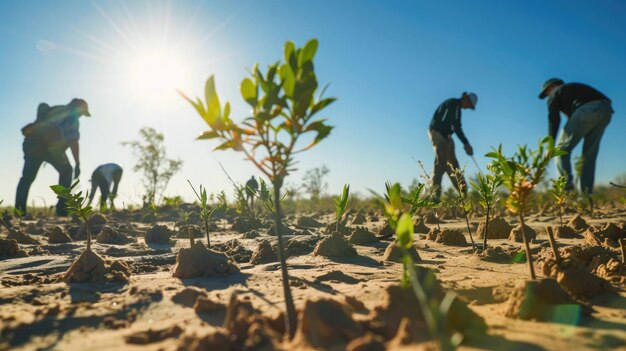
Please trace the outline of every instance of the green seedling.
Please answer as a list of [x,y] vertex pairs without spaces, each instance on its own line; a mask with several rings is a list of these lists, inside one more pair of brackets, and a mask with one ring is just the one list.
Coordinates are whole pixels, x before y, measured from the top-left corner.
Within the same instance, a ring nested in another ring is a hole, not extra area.
[[544,176],[547,167],[551,159],[566,154],[566,151],[555,148],[553,138],[549,136],[539,142],[538,150],[529,150],[526,145],[519,146],[517,152],[511,157],[504,156],[501,145],[496,149],[485,156],[494,158],[493,165],[502,178],[503,184],[510,192],[505,203],[508,210],[519,216],[522,237],[523,239],[526,257],[528,263],[531,279],[536,279],[532,258],[530,251],[528,240],[525,233],[524,213],[527,209],[529,205],[529,200],[534,189]]
[[205,228],[205,232],[207,240],[207,247],[210,248],[209,224],[212,216],[215,211],[218,207],[211,208],[209,204],[209,198],[207,194],[206,188],[201,185],[199,187],[199,191],[197,191],[189,180],[187,180],[189,184],[197,198],[199,202],[200,212],[200,217],[204,223]]
[[252,189],[242,185],[235,182],[223,166],[221,162],[218,162],[222,170],[225,174],[232,185],[234,190],[235,200],[235,206],[237,213],[241,214],[245,212],[254,218],[254,213],[252,204],[254,202],[249,203],[247,200],[246,194],[251,194],[255,191]]
[[467,196],[467,185],[464,179],[464,171],[459,168],[455,169],[450,163],[449,165],[453,170],[452,176],[456,181],[459,187],[453,187],[456,189],[456,193],[458,205],[461,209],[464,215],[466,222],[467,228],[471,241],[473,250],[476,251],[475,243],[473,238],[469,221],[469,213],[472,208],[472,204],[471,200]]
[[91,247],[92,235],[91,226],[89,221],[93,214],[92,207],[87,204],[88,200],[88,194],[83,195],[82,190],[77,193],[72,192],[79,186],[79,180],[77,180],[68,188],[62,185],[54,185],[50,186],[56,195],[66,201],[66,209],[69,214],[77,216],[85,224],[87,231],[87,244],[86,251],[90,251]]
[[421,176],[424,180],[428,187],[422,186],[428,191],[425,191],[426,195],[424,196],[433,204],[428,208],[434,209],[435,216],[437,221],[437,227],[440,231],[440,225],[439,214],[437,208],[442,207],[443,203],[440,198],[439,199],[436,195],[438,188],[433,185],[432,178],[426,170],[422,161],[413,159],[416,161],[422,172]]
[[[313,119],[319,112],[335,101],[335,98],[322,98],[324,90],[316,97],[318,83],[314,68],[313,59],[317,51],[318,41],[314,39],[306,43],[304,47],[298,48],[291,42],[286,43],[284,49],[284,60],[270,65],[265,73],[256,65],[252,68],[250,77],[243,80],[241,84],[241,95],[251,108],[251,116],[239,123],[230,118],[230,103],[221,106],[215,87],[215,78],[210,76],[205,85],[205,102],[198,98],[193,100],[180,93],[195,109],[208,126],[209,130],[200,135],[198,139],[217,139],[220,143],[214,150],[232,150],[243,153],[252,164],[271,181],[273,188],[274,219],[278,244],[278,250],[286,308],[285,327],[291,338],[295,333],[297,325],[296,312],[291,293],[280,223],[282,217],[281,200],[281,189],[286,177],[294,170],[295,155],[310,149],[328,136],[333,128],[323,119]],[[305,146],[300,146],[301,137],[306,134],[314,134],[312,140]]]
[[[442,205],[441,203],[433,200],[434,194],[433,192],[427,192],[426,184],[418,182],[410,191],[409,195],[405,197],[402,197],[402,201],[410,206],[409,213],[414,216],[421,208],[436,208]],[[386,183],[386,188],[388,192],[391,185],[390,183]]]
[[567,193],[565,190],[567,183],[566,179],[563,175],[558,178],[551,180],[552,186],[549,192],[553,195],[555,203],[558,208],[560,221],[560,226],[563,226],[563,220],[562,216],[563,212],[563,206],[565,205],[567,198]]
[[[11,227],[10,226],[4,219],[4,215],[0,215],[0,224],[4,227],[9,231],[11,231]],[[0,201],[0,205],[2,204],[4,200],[2,198]]]
[[402,197],[402,190],[399,183],[392,184],[386,183],[386,193],[384,198],[372,191],[381,206],[390,226],[396,231],[397,246],[401,249],[403,256],[403,269],[401,281],[401,286],[406,289],[411,289],[415,295],[419,303],[430,334],[432,338],[440,341],[443,350],[453,350],[462,340],[456,336],[450,337],[446,335],[445,325],[451,305],[456,297],[454,293],[448,292],[440,303],[432,298],[435,278],[429,270],[427,276],[420,278],[415,267],[415,263],[409,253],[413,246],[414,224],[411,213],[404,211],[407,207],[407,199]]
[[336,231],[340,230],[339,229],[339,224],[342,218],[345,213],[348,203],[349,197],[349,184],[345,184],[343,188],[342,194],[334,200],[335,204],[336,226]]
[[485,229],[483,240],[483,251],[487,249],[487,241],[490,216],[490,212],[499,199],[498,192],[499,187],[501,186],[503,181],[497,169],[492,163],[487,166],[488,173],[484,175],[479,172],[477,175],[477,182],[470,182],[471,186],[479,194],[479,203],[485,211]]

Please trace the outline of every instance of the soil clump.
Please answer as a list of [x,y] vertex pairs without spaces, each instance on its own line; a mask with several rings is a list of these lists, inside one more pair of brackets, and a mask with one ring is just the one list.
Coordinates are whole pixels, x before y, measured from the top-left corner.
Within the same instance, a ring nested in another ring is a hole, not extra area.
[[355,248],[347,241],[343,234],[339,232],[335,232],[318,242],[313,251],[313,256],[334,257],[350,257],[357,256],[357,252]]
[[99,282],[122,282],[127,283],[131,273],[129,266],[124,262],[119,260],[111,261],[106,260],[91,250],[85,250],[74,262],[63,276],[63,280],[68,283]]
[[268,240],[260,241],[256,250],[252,254],[250,259],[250,263],[255,265],[269,263],[278,261],[277,253],[273,250],[272,246]]
[[357,226],[353,232],[349,237],[348,240],[351,244],[360,245],[366,245],[378,242],[378,239],[375,234],[371,232],[365,227],[361,226]]
[[[519,224],[513,228],[510,232],[509,239],[510,241],[514,241],[520,243],[524,242],[523,241],[521,227]],[[535,230],[529,226],[525,224],[524,226],[524,230],[526,237],[529,242],[536,239],[537,234]]]
[[199,277],[226,276],[238,273],[240,269],[225,254],[215,251],[207,249],[202,242],[196,241],[192,247],[188,248],[181,248],[177,256],[173,276],[181,279]]
[[[488,239],[506,239],[509,237],[512,227],[505,219],[500,216],[495,216],[492,218],[490,218],[488,231],[487,236]],[[486,221],[482,220],[479,224],[477,230],[477,238],[484,238]]]
[[[403,255],[402,250],[398,247],[396,239],[387,246],[385,251],[383,255],[383,261],[387,261],[400,263],[403,262]],[[412,246],[408,253],[411,257],[415,263],[420,262],[421,258],[416,250],[415,246]]]
[[53,227],[52,228],[48,234],[48,242],[52,244],[55,243],[65,243],[72,242],[72,239],[65,229],[62,227],[57,225]]
[[146,243],[151,244],[172,244],[170,239],[173,233],[167,226],[163,225],[155,225],[149,229],[146,233],[144,238]]

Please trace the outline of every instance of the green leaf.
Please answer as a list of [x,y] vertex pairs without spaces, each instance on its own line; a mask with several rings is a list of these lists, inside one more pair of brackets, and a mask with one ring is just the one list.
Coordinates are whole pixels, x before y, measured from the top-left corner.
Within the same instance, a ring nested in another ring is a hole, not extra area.
[[215,123],[221,114],[221,108],[218,96],[215,87],[214,76],[210,76],[207,81],[205,87],[205,97],[207,106],[206,121],[211,125]]
[[217,132],[212,130],[210,131],[206,131],[199,135],[196,139],[197,140],[203,140],[215,138],[219,136]]
[[282,82],[282,86],[286,96],[291,97],[293,96],[296,80],[294,73],[290,66],[287,64],[283,64],[280,68],[280,75]]
[[291,58],[294,53],[295,49],[295,44],[291,41],[287,41],[284,46],[284,56],[285,62],[289,63]]
[[414,224],[412,219],[410,215],[406,213],[401,215],[398,221],[396,230],[398,245],[403,248],[410,249],[412,245],[413,237],[413,232]]
[[241,83],[240,89],[243,99],[249,104],[253,107],[257,105],[258,101],[258,88],[251,79],[245,78]]
[[301,66],[305,63],[311,61],[314,57],[316,53],[318,46],[318,41],[317,39],[313,39],[306,43],[304,47],[301,51],[298,58],[299,64]]

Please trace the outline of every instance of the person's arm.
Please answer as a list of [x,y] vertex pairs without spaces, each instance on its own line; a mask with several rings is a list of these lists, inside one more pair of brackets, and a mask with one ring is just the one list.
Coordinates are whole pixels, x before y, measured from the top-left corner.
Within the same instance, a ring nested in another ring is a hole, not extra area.
[[557,135],[560,124],[560,112],[558,107],[558,103],[556,99],[553,98],[548,100],[548,119],[549,123],[548,126],[548,132],[551,137],[556,140]]
[[79,148],[79,144],[78,140],[70,140],[72,141],[68,141],[69,147],[73,156],[75,163],[75,167],[74,178],[78,178],[80,174],[80,165]]
[[453,127],[454,131],[457,135],[464,145],[469,145],[469,142],[464,133],[462,129],[461,120],[460,108],[454,112],[453,119]]
[[92,179],[92,185],[91,192],[89,194],[89,201],[87,205],[91,205],[92,202],[95,195],[96,190],[97,186],[96,182]]

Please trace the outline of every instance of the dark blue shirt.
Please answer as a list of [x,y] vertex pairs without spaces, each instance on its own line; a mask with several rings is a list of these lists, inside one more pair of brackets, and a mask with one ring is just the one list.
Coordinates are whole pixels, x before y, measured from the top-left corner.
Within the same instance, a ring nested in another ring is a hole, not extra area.
[[454,98],[450,98],[439,105],[432,118],[429,128],[438,132],[447,138],[455,132],[459,138],[463,143],[465,145],[469,143],[462,129],[461,122],[461,103],[460,99]]

